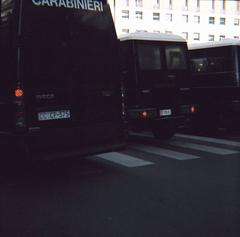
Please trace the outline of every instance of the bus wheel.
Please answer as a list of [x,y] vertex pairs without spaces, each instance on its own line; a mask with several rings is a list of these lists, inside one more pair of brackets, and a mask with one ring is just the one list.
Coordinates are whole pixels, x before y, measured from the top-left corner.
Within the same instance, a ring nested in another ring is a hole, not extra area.
[[170,128],[168,129],[154,128],[152,131],[153,134],[155,138],[162,140],[166,140],[172,138],[175,132],[175,130]]

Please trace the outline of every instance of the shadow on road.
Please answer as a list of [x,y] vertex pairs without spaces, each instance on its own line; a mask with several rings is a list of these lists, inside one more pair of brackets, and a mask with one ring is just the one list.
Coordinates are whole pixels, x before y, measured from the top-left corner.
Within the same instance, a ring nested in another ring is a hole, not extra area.
[[0,186],[25,186],[23,187],[32,186],[43,186],[60,185],[71,180],[71,182],[77,181],[78,182],[84,181],[87,178],[94,178],[105,175],[109,175],[114,172],[114,167],[110,167],[106,164],[90,157],[73,157],[68,159],[49,161],[24,161],[12,162],[8,164],[2,164],[0,168]]

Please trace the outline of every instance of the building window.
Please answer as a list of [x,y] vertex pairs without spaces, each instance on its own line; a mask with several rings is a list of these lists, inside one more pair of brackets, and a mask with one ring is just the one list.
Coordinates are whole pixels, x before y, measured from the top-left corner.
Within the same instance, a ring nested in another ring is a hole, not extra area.
[[219,38],[219,40],[221,40],[225,39],[225,35],[220,35]]
[[159,9],[160,7],[160,0],[155,0],[154,3],[153,7],[156,9]]
[[215,0],[212,0],[212,10],[215,10]]
[[234,20],[234,24],[235,26],[239,26],[240,22],[240,19],[236,18]]
[[187,10],[188,10],[188,0],[185,0],[184,5],[184,9]]
[[172,31],[170,31],[166,30],[165,33],[168,34],[172,34]]
[[182,32],[182,37],[186,40],[188,40],[188,32]]
[[214,35],[209,35],[208,38],[209,41],[214,41],[214,37],[215,39]]
[[136,11],[135,14],[136,19],[141,19],[139,20],[143,19],[143,12],[141,11]]
[[172,22],[172,14],[170,13],[168,13],[164,16],[166,16],[166,21],[168,22]]
[[142,0],[135,0],[135,3],[136,7],[142,7],[143,5],[143,4]]
[[215,17],[209,17],[209,24],[215,24]]
[[226,9],[226,0],[222,0],[222,10],[225,11]]
[[136,32],[147,32],[149,31],[145,30],[136,29],[135,33]]
[[126,7],[129,6],[129,0],[122,0],[122,5]]
[[182,19],[184,23],[188,23],[188,15],[182,15]]
[[160,33],[160,31],[158,30],[153,30],[154,33]]
[[234,36],[234,39],[239,39],[239,36]]
[[193,40],[198,41],[200,40],[200,33],[193,33]]
[[129,10],[122,10],[122,18],[125,19],[129,19]]
[[222,17],[220,17],[220,25],[225,25],[226,21],[226,18]]
[[160,13],[153,13],[153,20],[159,21],[160,19]]
[[198,11],[200,8],[200,0],[196,0],[196,5]]
[[129,29],[122,29],[122,33],[129,33]]
[[200,16],[194,16],[194,23],[199,24],[200,22]]

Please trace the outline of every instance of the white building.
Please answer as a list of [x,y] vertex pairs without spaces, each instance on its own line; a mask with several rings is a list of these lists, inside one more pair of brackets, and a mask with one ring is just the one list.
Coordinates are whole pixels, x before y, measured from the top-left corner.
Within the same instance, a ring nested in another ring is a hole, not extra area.
[[224,38],[240,39],[240,0],[109,0],[115,22],[117,33],[119,35],[130,32],[143,31],[153,32],[170,33],[181,35],[191,43],[196,42],[217,41]]

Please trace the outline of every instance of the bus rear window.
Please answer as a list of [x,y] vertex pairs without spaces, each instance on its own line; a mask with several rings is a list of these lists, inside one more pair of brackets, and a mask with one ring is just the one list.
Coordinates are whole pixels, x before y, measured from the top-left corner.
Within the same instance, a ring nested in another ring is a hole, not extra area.
[[197,51],[195,55],[195,56],[192,56],[191,61],[191,69],[192,73],[224,73],[231,72],[233,69],[232,51],[231,47],[223,47],[219,48],[213,48],[205,49],[202,54],[205,54],[201,56],[200,55],[196,56],[196,54],[200,53]]
[[167,68],[171,70],[179,70],[186,69],[187,65],[186,60],[186,53],[184,47],[180,46],[173,45],[169,45],[165,47],[166,53]]
[[222,72],[229,71],[231,69],[231,65],[228,60],[223,57],[209,57],[208,60],[208,71],[211,72]]
[[162,69],[161,56],[161,51],[159,46],[151,44],[139,44],[138,47],[138,60],[139,66],[141,70],[160,70]]
[[207,58],[197,58],[195,59],[191,59],[191,71],[194,73],[203,73],[207,71]]

